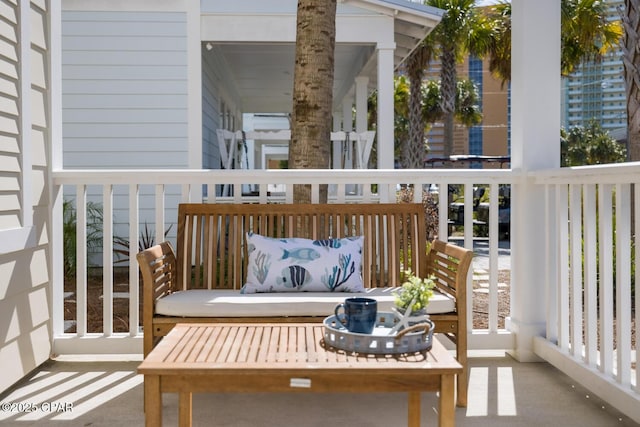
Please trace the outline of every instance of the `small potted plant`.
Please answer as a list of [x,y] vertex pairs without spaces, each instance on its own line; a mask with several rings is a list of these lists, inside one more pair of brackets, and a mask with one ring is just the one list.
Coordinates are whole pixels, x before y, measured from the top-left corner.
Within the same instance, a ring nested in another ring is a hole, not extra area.
[[405,276],[405,280],[400,288],[394,292],[395,300],[395,305],[399,312],[404,313],[412,303],[411,314],[426,314],[426,308],[430,299],[433,295],[433,289],[435,286],[434,277],[421,278],[416,276],[410,269],[404,272]]

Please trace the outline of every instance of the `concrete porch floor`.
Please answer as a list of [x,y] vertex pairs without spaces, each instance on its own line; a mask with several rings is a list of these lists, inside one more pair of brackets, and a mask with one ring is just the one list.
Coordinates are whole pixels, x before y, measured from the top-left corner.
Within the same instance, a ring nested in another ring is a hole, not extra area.
[[[143,377],[135,372],[140,360],[136,358],[104,358],[98,361],[92,356],[67,358],[51,361],[11,390],[1,396],[0,425],[24,427],[31,426],[55,426],[128,427],[144,425],[143,400]],[[457,426],[637,426],[632,420],[605,404],[596,396],[547,363],[519,363],[501,352],[471,352],[469,402],[468,408],[456,408]],[[194,426],[264,427],[293,425],[315,427],[337,425],[356,427],[390,427],[406,425],[407,403],[405,394],[394,393],[356,394],[267,393],[261,394],[194,394]],[[422,417],[424,426],[436,426],[437,396],[426,392],[423,396]],[[177,426],[177,395],[164,394],[164,426]],[[28,413],[36,404],[37,410]]]

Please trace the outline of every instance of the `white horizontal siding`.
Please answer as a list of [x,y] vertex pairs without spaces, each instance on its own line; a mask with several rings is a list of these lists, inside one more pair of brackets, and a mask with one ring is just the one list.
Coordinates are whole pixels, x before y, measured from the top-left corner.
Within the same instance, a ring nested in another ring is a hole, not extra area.
[[133,139],[134,138],[159,138],[168,137],[175,138],[184,135],[184,124],[158,123],[137,123],[133,124],[129,123],[98,123],[66,124],[64,131],[64,138],[70,138],[77,137],[82,138],[91,133],[95,133],[97,142],[88,147],[100,147],[99,139],[106,137],[116,137]]
[[62,28],[62,68],[64,166],[73,168],[138,167],[171,167],[182,168],[188,166],[187,119],[187,25],[185,12],[63,11]]
[[[143,96],[137,96],[106,94],[98,96],[85,94],[81,95],[65,94],[63,100],[64,110],[76,108],[81,109],[85,108],[96,109],[110,108],[129,109],[137,109],[144,108],[152,110],[155,109],[170,109],[181,110],[186,108],[187,95],[169,95],[147,94]],[[103,120],[107,120],[109,118],[104,116]]]
[[20,208],[20,201],[21,187],[20,176],[22,172],[21,163],[21,150],[19,109],[18,105],[19,99],[20,84],[18,72],[19,54],[19,40],[18,10],[15,5],[11,5],[3,2],[0,10],[3,18],[0,22],[0,54],[7,53],[0,57],[0,131],[1,135],[0,144],[0,231],[21,227]]
[[51,75],[49,58],[57,53],[49,51],[51,25],[48,16],[49,1],[0,0],[0,113],[0,226],[0,329],[0,365],[8,367],[0,376],[0,394],[48,359],[52,353],[52,287],[52,273],[50,257],[54,250],[49,241],[53,228],[49,220],[51,212],[49,196],[50,168],[50,157],[42,154],[44,147],[51,148],[50,110],[53,79]]
[[[120,153],[113,151],[94,152],[92,155],[99,158],[99,166],[92,166],[92,168],[101,169],[130,168],[138,168],[141,160],[128,153]],[[155,168],[173,168],[178,169],[183,168],[187,160],[187,156],[186,152],[168,152],[166,153],[152,152],[145,155],[145,163]],[[78,164],[82,162],[86,162],[87,153],[65,153],[64,158],[65,164]]]
[[80,64],[75,64],[71,67],[66,67],[64,78],[67,80],[80,80],[85,79],[90,76],[92,80],[128,80],[130,79],[138,81],[171,80],[180,80],[184,79],[184,64],[173,66],[166,65],[159,67],[152,65],[112,65]]
[[[98,150],[102,147],[108,147],[109,151],[115,151],[121,153],[134,150],[170,152],[180,153],[175,148],[180,146],[181,138],[137,138],[133,139],[121,138],[111,138],[103,137],[99,139],[93,139],[71,138],[65,149],[66,153],[81,152],[86,151],[88,145],[97,141],[100,143],[94,148]],[[132,147],[134,140],[136,145]]]

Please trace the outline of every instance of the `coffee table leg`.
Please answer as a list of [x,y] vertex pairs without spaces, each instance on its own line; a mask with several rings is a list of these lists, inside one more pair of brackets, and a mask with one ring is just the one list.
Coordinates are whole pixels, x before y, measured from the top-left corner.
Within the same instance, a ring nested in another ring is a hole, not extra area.
[[408,393],[408,427],[420,427],[420,419],[421,401],[420,392],[414,391]]
[[192,393],[186,392],[180,392],[179,395],[179,427],[192,427]]
[[439,427],[455,427],[455,400],[454,375],[441,375],[440,395],[439,404]]
[[162,397],[160,389],[160,378],[156,375],[144,375],[144,399],[145,421],[145,427],[161,427],[162,423]]

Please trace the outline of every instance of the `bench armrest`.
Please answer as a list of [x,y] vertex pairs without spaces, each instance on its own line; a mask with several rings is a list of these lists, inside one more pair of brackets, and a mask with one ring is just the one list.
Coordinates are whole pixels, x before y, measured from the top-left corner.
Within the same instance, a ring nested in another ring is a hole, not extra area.
[[[142,274],[143,284],[143,326],[152,327],[156,301],[160,298],[171,293],[176,290],[177,270],[177,266],[175,253],[170,243],[166,241],[138,253],[136,257]],[[151,331],[145,331],[144,336],[144,354],[147,355],[153,346],[154,333]]]

